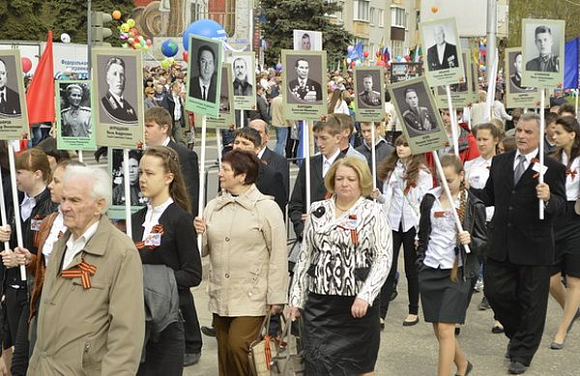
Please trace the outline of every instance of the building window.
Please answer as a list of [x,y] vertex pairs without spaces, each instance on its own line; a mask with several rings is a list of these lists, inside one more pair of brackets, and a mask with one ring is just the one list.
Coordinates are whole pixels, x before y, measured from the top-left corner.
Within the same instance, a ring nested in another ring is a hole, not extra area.
[[406,28],[406,13],[404,8],[395,7],[391,7],[391,26],[394,27]]
[[371,25],[375,25],[375,9],[374,7],[370,7],[369,16],[369,20]]
[[344,2],[341,0],[327,0],[327,3],[331,4],[336,3],[340,6],[340,10],[334,12],[329,14],[324,14],[327,16],[331,17],[335,17],[341,20],[342,20],[342,9],[344,5]]
[[377,13],[378,25],[380,27],[384,27],[384,13],[383,9],[377,9]]
[[369,20],[369,5],[370,1],[368,0],[354,0],[354,20],[370,21]]

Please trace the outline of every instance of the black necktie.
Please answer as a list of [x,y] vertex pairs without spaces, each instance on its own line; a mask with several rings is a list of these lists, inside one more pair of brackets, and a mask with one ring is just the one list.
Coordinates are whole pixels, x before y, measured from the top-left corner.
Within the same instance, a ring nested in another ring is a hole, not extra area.
[[207,100],[206,95],[206,86],[203,86],[203,100]]
[[1,94],[0,92],[0,104],[3,108],[5,104],[5,95],[3,91]]

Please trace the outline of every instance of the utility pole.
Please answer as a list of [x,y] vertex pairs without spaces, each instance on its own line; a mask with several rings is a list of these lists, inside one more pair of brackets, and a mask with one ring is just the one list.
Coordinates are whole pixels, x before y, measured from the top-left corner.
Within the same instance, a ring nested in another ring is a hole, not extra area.
[[486,73],[487,79],[487,84],[490,88],[493,72],[493,68],[495,59],[497,44],[496,45],[497,31],[498,26],[497,23],[497,0],[487,0],[487,42],[486,65],[487,69]]

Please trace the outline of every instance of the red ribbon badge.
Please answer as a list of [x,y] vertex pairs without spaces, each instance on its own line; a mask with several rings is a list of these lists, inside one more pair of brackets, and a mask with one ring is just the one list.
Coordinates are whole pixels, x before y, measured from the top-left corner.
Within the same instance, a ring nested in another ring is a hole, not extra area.
[[577,171],[575,170],[567,170],[566,173],[566,175],[571,175],[572,179],[573,180],[574,180],[577,174]]
[[80,263],[75,268],[62,271],[61,276],[64,278],[81,278],[81,282],[84,289],[91,289],[91,284],[90,277],[95,275],[97,269],[96,266],[86,263],[83,258]]
[[[163,226],[160,224],[154,225],[150,233],[153,234],[161,234],[161,236],[165,235]],[[141,250],[145,248],[145,247],[149,247],[149,250],[153,250],[157,247],[155,246],[146,246],[144,241],[139,241],[141,242],[136,242],[135,245],[138,250]]]

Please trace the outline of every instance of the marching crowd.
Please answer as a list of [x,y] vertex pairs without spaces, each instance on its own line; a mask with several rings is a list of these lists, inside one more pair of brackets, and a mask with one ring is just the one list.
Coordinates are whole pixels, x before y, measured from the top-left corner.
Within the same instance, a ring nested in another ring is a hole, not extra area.
[[[184,109],[185,74],[177,69],[145,69],[145,149],[138,165],[138,187],[148,204],[132,215],[131,239],[125,233],[122,221],[113,223],[106,215],[112,201],[111,180],[104,170],[73,161],[66,152],[58,151],[50,135],[16,156],[16,185],[20,193],[17,205],[12,204],[6,143],[0,143],[0,160],[9,225],[0,227],[0,241],[9,243],[2,254],[2,354],[0,374],[25,375],[182,375],[184,367],[198,362],[202,352],[202,331],[217,338],[220,376],[251,375],[247,349],[260,333],[266,313],[304,322],[301,338],[306,375],[373,375],[390,300],[397,290],[399,251],[403,249],[404,269],[408,284],[408,315],[401,325],[412,327],[420,321],[420,307],[425,321],[431,323],[439,346],[437,375],[468,375],[475,367],[456,338],[475,289],[484,291],[480,309],[493,309],[495,333],[506,333],[510,374],[525,373],[540,345],[550,293],[562,308],[562,321],[550,348],[561,350],[574,321],[580,317],[580,187],[580,129],[573,105],[556,103],[546,115],[546,135],[540,135],[540,115],[516,109],[508,116],[500,100],[491,122],[479,121],[477,103],[459,111],[459,155],[453,154],[452,142],[439,152],[443,175],[436,174],[432,155],[413,154],[387,94],[384,123],[355,122],[353,74],[329,73],[327,87],[329,95],[328,114],[312,127],[317,153],[310,158],[310,192],[307,188],[305,163],[295,160],[300,126],[284,119],[280,73],[273,69],[256,75],[258,106],[223,134],[224,150],[218,174],[220,193],[202,208],[198,208],[199,171],[196,153],[192,150],[194,117]],[[201,256],[209,259],[207,290],[213,327],[199,327],[195,302],[189,289],[202,283]],[[291,221],[298,245],[288,252],[286,221]],[[290,190],[289,163],[301,164],[294,186]],[[452,115],[444,108],[440,113],[449,136]],[[539,165],[539,144],[542,137],[547,155],[543,167]],[[372,154],[377,167],[377,182],[371,177]],[[270,150],[271,126],[275,129],[276,147]],[[537,206],[544,205],[545,219],[539,219]],[[441,181],[446,180],[451,195],[444,194]],[[21,266],[27,269],[27,280],[21,280]],[[17,236],[16,224],[22,228],[22,237]]]

